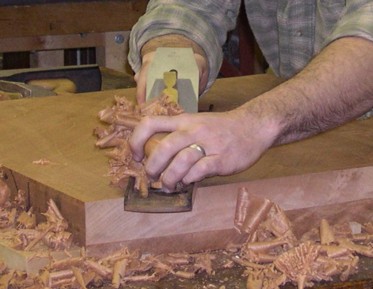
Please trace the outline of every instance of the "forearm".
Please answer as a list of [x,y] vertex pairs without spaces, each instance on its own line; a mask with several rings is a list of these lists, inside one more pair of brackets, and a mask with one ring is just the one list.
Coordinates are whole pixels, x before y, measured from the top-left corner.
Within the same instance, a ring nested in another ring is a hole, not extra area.
[[249,102],[238,109],[244,109],[249,120],[262,119],[264,128],[268,123],[269,130],[267,136],[272,144],[280,144],[298,140],[335,127],[358,117],[373,108],[373,43],[365,39],[348,37],[337,40],[324,49],[318,56],[314,58],[306,68],[296,76],[272,90]]
[[209,74],[208,81],[208,87],[210,87],[217,77],[223,57],[221,46],[225,43],[227,31],[233,29],[235,25],[241,2],[237,0],[233,1],[215,0],[198,1],[174,0],[170,1],[158,0],[153,0],[149,2],[146,14],[141,17],[131,30],[129,45],[129,51],[128,60],[134,72],[138,73],[142,67],[142,61],[140,51],[147,42],[158,37],[173,34],[177,34],[185,37],[191,40],[195,43],[205,52],[208,59]]

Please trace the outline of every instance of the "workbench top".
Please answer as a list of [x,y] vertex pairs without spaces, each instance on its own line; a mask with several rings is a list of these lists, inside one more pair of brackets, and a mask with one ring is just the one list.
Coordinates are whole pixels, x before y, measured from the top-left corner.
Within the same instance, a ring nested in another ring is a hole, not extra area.
[[[39,98],[33,98],[0,102],[0,133],[2,140],[0,144],[0,164],[84,202],[121,197],[122,193],[119,189],[109,186],[109,179],[106,175],[108,170],[108,161],[104,151],[95,147],[96,137],[92,134],[95,127],[103,125],[98,120],[97,113],[102,109],[113,104],[114,95],[123,95],[133,99],[135,92],[134,88]],[[248,170],[233,176],[209,178],[200,183],[204,186],[266,178],[367,166],[373,165],[373,119],[362,121],[355,121],[326,133],[300,142],[273,148],[263,156],[261,160]],[[213,106],[213,111],[221,111],[233,108],[282,81],[270,75],[257,75],[255,76],[232,78],[218,80],[211,90],[201,100],[201,108]],[[37,165],[32,162],[46,158],[52,165]]]
[[[95,147],[96,137],[92,134],[95,127],[103,125],[98,120],[97,113],[104,108],[113,104],[115,95],[125,96],[134,100],[135,88],[130,88],[89,93],[7,101],[0,102],[0,164],[9,172],[7,178],[13,189],[22,188],[31,193],[38,192],[32,199],[34,205],[43,211],[47,198],[54,197],[63,214],[69,215],[74,220],[72,230],[80,234],[81,241],[92,244],[113,238],[110,242],[119,241],[120,229],[108,232],[94,231],[97,226],[112,226],[109,221],[118,219],[119,225],[122,221],[117,218],[115,212],[123,212],[122,206],[123,192],[109,185],[110,178],[106,175],[108,171],[108,161],[104,150]],[[373,163],[373,119],[354,121],[335,129],[312,138],[295,143],[271,148],[252,168],[233,176],[208,178],[200,183],[202,189],[211,186],[247,181],[261,180],[358,168],[371,167]],[[282,82],[282,80],[270,75],[256,75],[234,78],[220,79],[201,100],[200,106],[202,110],[213,107],[213,111],[222,111],[232,109],[252,98]],[[100,218],[95,219],[98,207],[108,216],[102,224]],[[51,161],[50,165],[39,165],[32,162],[44,159]],[[96,206],[101,200],[105,201],[105,205]],[[236,288],[244,288],[241,282]],[[151,286],[142,288],[156,288]]]

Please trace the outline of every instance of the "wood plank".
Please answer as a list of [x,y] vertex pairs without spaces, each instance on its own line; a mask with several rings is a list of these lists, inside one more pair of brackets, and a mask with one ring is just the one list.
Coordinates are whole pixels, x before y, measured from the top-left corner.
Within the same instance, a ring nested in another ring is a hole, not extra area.
[[[30,58],[31,67],[50,67],[63,65],[63,49],[95,47],[97,63],[101,66],[123,72],[130,70],[128,66],[127,61],[129,31],[114,31],[112,32],[77,34],[59,35],[55,35],[24,37],[2,38],[0,42],[0,52],[9,52],[32,51]],[[54,53],[58,57],[52,57]]]
[[64,54],[63,50],[50,50],[48,51],[41,51],[35,52],[30,54],[30,67],[34,68],[45,67],[60,67],[64,66]]
[[83,35],[78,34],[56,35],[37,36],[21,37],[16,37],[2,38],[0,42],[0,52],[34,51],[33,50],[57,50],[72,48],[98,47],[105,45],[105,33],[88,33]]
[[129,31],[116,31],[114,32],[106,32],[104,36],[104,45],[96,49],[97,62],[100,66],[109,68],[118,71],[122,72],[131,71],[129,67],[127,59],[128,49]]
[[16,6],[0,6],[0,11],[2,27],[0,34],[0,38],[7,38],[50,35],[79,34],[93,32],[104,32],[130,30],[140,16],[145,12],[148,0],[129,0],[127,1],[100,1],[69,3],[63,3]]
[[[308,214],[317,218],[319,209],[321,215],[334,211],[329,208],[322,211],[323,206],[336,206],[336,210],[355,204],[364,210],[363,215],[355,214],[359,218],[363,216],[371,218],[373,178],[371,181],[373,158],[373,119],[352,122],[329,132],[308,140],[272,149],[249,170],[234,176],[207,179],[200,183],[196,193],[194,210],[189,213],[155,215],[123,212],[123,191],[108,185],[109,179],[106,175],[108,166],[104,151],[94,147],[95,139],[91,131],[99,124],[96,112],[113,103],[113,95],[124,95],[134,99],[135,88],[93,93],[0,102],[0,163],[5,167],[6,181],[13,189],[21,188],[30,194],[30,204],[39,212],[45,212],[47,200],[52,197],[60,208],[63,215],[67,218],[78,241],[95,252],[122,245],[136,246],[148,250],[197,250],[223,247],[229,242],[241,240],[242,236],[238,235],[233,228],[233,218],[238,187],[244,185],[261,195],[269,197],[290,211],[295,210],[294,219],[302,219],[300,213],[307,207]],[[213,102],[216,111],[232,108],[269,89],[281,81],[269,75],[258,75],[219,80],[200,103],[204,108]],[[42,166],[31,163],[42,158],[49,159],[53,164]]]
[[[360,168],[318,173],[228,184],[215,186],[201,187],[196,190],[194,204],[192,212],[173,214],[138,214],[130,212],[123,212],[123,204],[112,200],[104,206],[98,203],[91,203],[87,208],[87,215],[91,216],[88,222],[92,221],[92,226],[87,226],[87,246],[93,250],[99,245],[111,240],[112,247],[124,244],[130,247],[159,252],[184,250],[189,251],[197,251],[224,248],[230,243],[238,243],[245,238],[234,230],[234,219],[236,207],[236,202],[239,188],[245,187],[254,194],[271,200],[290,212],[289,217],[293,221],[298,237],[318,224],[322,218],[328,219],[332,223],[352,220],[363,223],[373,219],[373,181],[371,177],[373,173],[373,167]],[[106,227],[106,233],[95,230],[95,226]],[[108,221],[116,219],[115,224]],[[88,242],[95,239],[96,244]],[[123,241],[123,232],[127,233]]]

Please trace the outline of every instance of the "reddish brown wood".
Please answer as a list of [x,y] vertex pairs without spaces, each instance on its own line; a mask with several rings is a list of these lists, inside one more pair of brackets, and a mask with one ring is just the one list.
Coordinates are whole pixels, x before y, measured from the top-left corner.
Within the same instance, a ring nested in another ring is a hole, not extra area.
[[[182,250],[197,250],[223,247],[231,241],[240,241],[240,236],[234,233],[233,224],[237,189],[243,185],[248,186],[251,192],[267,197],[278,203],[291,213],[294,220],[316,220],[321,216],[341,214],[344,205],[357,208],[350,217],[372,218],[373,158],[372,142],[373,138],[373,119],[352,122],[337,129],[308,140],[271,149],[250,169],[238,175],[207,179],[200,183],[196,193],[193,212],[187,213],[154,215],[123,212],[123,191],[109,186],[109,179],[106,175],[108,167],[105,151],[93,146],[96,140],[92,133],[93,129],[100,124],[97,117],[98,111],[113,103],[113,95],[124,95],[134,99],[135,89],[126,89],[94,93],[0,102],[0,163],[5,167],[6,181],[13,190],[21,188],[29,193],[30,204],[39,212],[44,212],[49,198],[53,198],[69,222],[75,236],[80,243],[97,252],[124,245],[142,248],[149,251]],[[216,111],[230,109],[267,90],[281,81],[267,74],[254,76],[224,79],[219,80],[201,102],[201,106],[213,104]],[[53,164],[42,166],[31,163],[42,158],[49,159]]]

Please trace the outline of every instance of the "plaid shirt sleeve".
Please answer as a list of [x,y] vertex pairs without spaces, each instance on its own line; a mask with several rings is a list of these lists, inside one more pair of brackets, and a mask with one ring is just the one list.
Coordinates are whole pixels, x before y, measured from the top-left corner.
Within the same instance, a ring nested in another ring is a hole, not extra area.
[[373,2],[365,0],[356,0],[354,1],[346,1],[346,7],[345,12],[339,20],[332,33],[325,39],[324,46],[331,42],[339,38],[349,36],[356,36],[364,38],[373,41]]
[[[314,55],[318,53],[331,42],[341,37],[352,36],[362,37],[373,41],[373,0],[327,0],[295,0],[291,1],[283,0],[245,0],[246,12],[257,41],[268,63],[277,75],[288,78],[303,69]],[[131,33],[130,45],[129,62],[134,70],[138,71],[141,65],[140,52],[141,47],[150,39],[160,35],[175,33],[183,35],[199,44],[207,55],[209,64],[209,88],[217,77],[223,58],[221,46],[225,43],[227,31],[234,28],[241,0],[211,0],[197,1],[175,0],[151,0],[145,14],[134,27]]]
[[129,54],[128,59],[131,66],[136,73],[141,66],[140,50],[147,41],[157,36],[172,34],[180,34],[196,42],[205,52],[208,58],[209,66],[209,78],[208,87],[210,87],[216,78],[219,72],[223,57],[221,48],[226,39],[227,32],[235,27],[236,20],[238,13],[240,4],[240,0],[215,0],[193,1],[171,0],[151,0],[148,5],[146,13],[139,20],[131,31],[129,47]]

